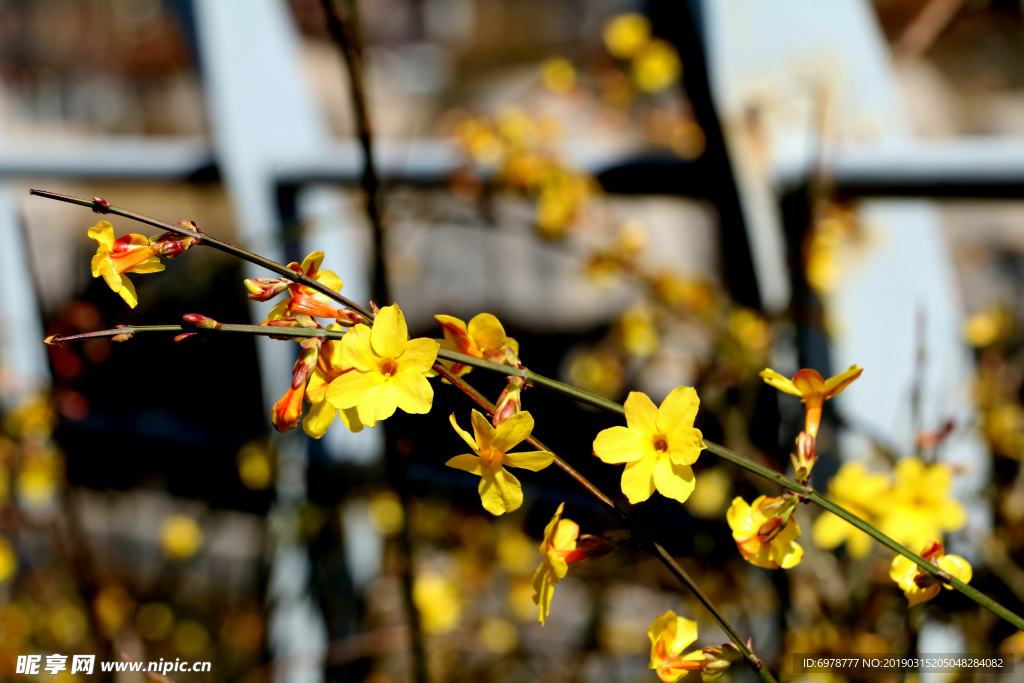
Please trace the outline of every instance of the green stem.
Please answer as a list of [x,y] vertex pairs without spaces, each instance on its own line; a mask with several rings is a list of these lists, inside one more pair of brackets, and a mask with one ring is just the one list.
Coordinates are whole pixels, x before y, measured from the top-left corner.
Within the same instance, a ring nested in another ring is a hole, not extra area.
[[[693,579],[653,537],[650,533],[635,522],[631,517],[585,477],[535,437],[530,436],[527,441],[537,449],[551,453],[555,464],[565,472],[610,512],[628,526],[639,539],[704,606],[713,618],[742,653],[747,662],[759,676],[764,683],[775,683],[773,676],[725,617],[704,593]],[[491,415],[497,410],[494,404],[461,378],[456,376],[438,363],[433,368]]]
[[[865,521],[824,497],[811,487],[748,459],[720,445],[705,440],[707,451],[741,468],[767,479],[840,517],[890,549],[914,562],[925,571],[935,574],[941,569],[895,541]],[[524,377],[530,382],[577,400],[622,416],[626,413],[622,405],[527,370],[514,368],[442,349],[438,354],[440,358],[503,374]],[[317,336],[334,339],[341,338],[343,333],[330,330],[223,324],[218,331],[289,337],[310,337]],[[1024,619],[953,576],[948,584],[961,593],[1019,629],[1024,630]],[[65,337],[55,336],[48,338],[48,343],[59,343],[94,337],[112,336],[128,332],[182,332],[182,326],[126,327]],[[210,332],[215,330],[194,330]]]
[[[322,294],[360,314],[368,321],[372,321],[374,316],[371,311],[353,302],[327,286],[302,273],[204,233],[199,233],[199,244],[214,248],[268,269],[288,279],[313,289]],[[181,226],[117,207],[97,198],[91,200],[44,190],[31,189],[29,194],[86,207],[99,214],[111,214],[127,218],[187,237],[197,238],[196,233]]]

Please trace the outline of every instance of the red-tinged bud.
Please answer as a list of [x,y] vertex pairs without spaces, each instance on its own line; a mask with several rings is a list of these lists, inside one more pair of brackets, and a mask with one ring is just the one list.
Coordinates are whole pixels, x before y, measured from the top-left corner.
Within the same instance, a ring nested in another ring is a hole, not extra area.
[[52,335],[45,338],[44,341],[45,344],[50,345],[61,347],[64,345],[60,334]]
[[743,654],[734,643],[726,643],[722,645],[703,648],[704,660],[704,665],[701,676],[703,681],[707,683],[718,679],[736,662],[743,658]]
[[607,555],[630,542],[631,538],[630,532],[618,529],[606,531],[600,536],[588,534],[581,535],[578,540],[578,546],[577,551],[582,551],[587,558],[597,558]]
[[772,541],[788,524],[801,499],[795,496],[786,495],[781,497],[769,498],[767,503],[763,505],[761,509],[764,514],[772,516],[758,528],[757,540],[763,543]]
[[93,197],[93,212],[97,213],[102,214],[108,213],[108,211],[112,206],[110,202],[102,198],[98,197]]
[[[124,342],[129,340],[134,337],[134,332],[129,331],[113,336],[111,339],[112,342]],[[124,325],[116,325],[116,329],[128,329],[128,326]]]
[[380,309],[377,305],[376,303],[371,300],[370,303],[371,308],[372,312],[375,317],[380,313]]
[[248,297],[252,300],[261,302],[270,300],[288,289],[292,282],[288,280],[282,279],[254,278],[254,279],[245,279],[244,284],[248,292]]
[[762,542],[766,542],[775,538],[782,531],[783,523],[781,517],[777,516],[773,516],[759,527],[758,532],[758,537]]
[[495,412],[492,421],[496,428],[522,409],[521,392],[524,382],[523,378],[516,376],[508,376],[508,383],[498,399]]
[[272,411],[272,423],[276,430],[283,433],[288,431],[297,425],[301,416],[305,387],[303,385],[298,388],[290,388],[285,394],[275,405]]
[[200,329],[207,329],[216,330],[221,329],[221,325],[218,321],[200,314],[185,314],[183,317],[183,321],[187,324]]
[[335,319],[338,324],[344,327],[352,327],[365,321],[364,317],[357,312],[345,309],[338,309],[338,314]]
[[797,450],[797,454],[790,453],[796,480],[802,483],[806,483],[810,476],[812,470],[818,459],[815,449],[815,438],[807,433],[802,431],[796,439]]
[[200,230],[195,222],[190,220],[182,219],[175,221],[179,227],[201,234],[201,230]]
[[320,348],[323,340],[319,338],[311,338],[301,342],[302,350],[293,368],[293,374],[292,389],[298,389],[304,386],[310,374],[316,366]]
[[184,346],[193,346],[206,340],[206,336],[196,332],[189,332],[181,334],[174,337],[173,341],[177,344]]

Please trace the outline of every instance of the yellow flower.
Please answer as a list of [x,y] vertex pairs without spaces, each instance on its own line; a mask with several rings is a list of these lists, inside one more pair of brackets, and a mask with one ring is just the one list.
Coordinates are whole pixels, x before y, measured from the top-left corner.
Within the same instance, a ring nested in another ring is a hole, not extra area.
[[881,531],[903,545],[912,548],[924,546],[931,539],[942,539],[943,533],[960,530],[966,524],[966,512],[958,501],[949,498],[953,473],[948,465],[938,463],[927,465],[915,457],[908,457],[898,463],[895,472],[895,485],[883,502],[884,515],[880,527]]
[[660,341],[652,310],[642,306],[632,306],[622,313],[618,323],[622,346],[632,355],[640,357],[646,357],[657,351]]
[[[321,346],[315,367],[310,375],[305,394],[312,406],[302,422],[303,430],[310,436],[317,439],[323,436],[332,423],[336,414],[340,416],[342,421],[351,432],[360,432],[363,427],[356,408],[350,408],[339,410],[327,400],[326,395],[329,385],[336,379],[352,370],[352,366],[345,362],[343,356],[343,340],[325,340]],[[335,323],[328,326],[328,330],[335,331],[343,329],[341,325]]]
[[161,529],[161,542],[164,553],[168,558],[175,560],[186,560],[192,557],[198,551],[202,544],[204,535],[201,529],[194,519],[185,515],[175,514],[165,519]]
[[[244,280],[249,298],[256,301],[268,301],[286,290],[289,294],[274,306],[268,314],[267,321],[300,315],[307,315],[315,317],[333,318],[350,325],[361,320],[363,316],[339,307],[337,303],[322,293],[287,279],[273,279],[257,278]],[[335,291],[340,292],[343,286],[341,279],[331,270],[319,270],[325,256],[323,251],[316,251],[307,255],[301,264],[294,262],[290,263],[288,267],[295,272],[304,274]]]
[[647,500],[656,489],[663,495],[684,503],[695,488],[695,479],[691,466],[705,447],[700,430],[692,427],[700,404],[695,389],[688,387],[677,387],[668,395],[659,409],[644,393],[631,392],[625,403],[626,427],[617,426],[601,431],[593,443],[594,454],[607,464],[627,463],[620,482],[622,490],[632,504]]
[[[847,463],[842,466],[828,485],[829,499],[864,520],[874,524],[884,508],[883,501],[889,490],[888,477],[883,473],[869,474],[861,463]],[[825,549],[834,549],[845,542],[850,556],[860,559],[866,556],[871,548],[871,537],[837,516],[829,512],[823,512],[815,521],[813,528],[813,539],[816,545]]]
[[424,414],[430,411],[434,391],[424,375],[430,371],[439,350],[439,342],[424,338],[409,340],[405,319],[397,303],[382,309],[375,319],[373,329],[359,323],[342,338],[342,359],[354,369],[334,379],[326,390],[327,401],[340,410],[356,408],[361,423],[372,428],[378,420],[388,419],[399,408],[408,413]]
[[112,224],[107,221],[103,221],[88,229],[88,236],[96,242],[97,250],[92,260],[91,267],[93,278],[102,276],[112,291],[119,294],[130,307],[134,308],[138,302],[136,291],[131,281],[121,274],[130,272],[149,273],[162,271],[166,268],[160,261],[158,255],[159,247],[151,245],[149,239],[139,234],[129,234],[115,239]]
[[569,563],[581,560],[586,557],[582,550],[575,549],[580,527],[576,522],[562,518],[565,503],[561,503],[545,529],[544,538],[539,549],[543,559],[536,571],[533,578],[534,595],[533,602],[539,606],[539,621],[544,625],[549,614],[554,588],[567,573]]
[[622,14],[615,17],[604,27],[603,38],[608,51],[615,57],[621,59],[628,59],[632,57],[650,41],[651,26],[647,18],[638,13],[631,12]]
[[544,61],[541,68],[542,80],[547,88],[556,93],[567,93],[573,90],[576,84],[576,71],[572,63],[562,57],[550,57]]
[[794,541],[801,536],[800,528],[795,518],[790,517],[782,527],[769,525],[765,528],[769,520],[778,519],[773,508],[779,504],[780,499],[776,497],[759,496],[751,506],[741,497],[736,497],[727,513],[727,518],[734,539],[743,557],[752,564],[769,569],[792,568],[800,562],[803,556],[803,548]]
[[809,369],[801,369],[791,381],[771,369],[767,368],[759,374],[767,384],[783,392],[800,396],[805,404],[806,415],[805,422],[805,432],[812,437],[816,437],[825,400],[836,396],[861,375],[862,371],[860,367],[854,365],[842,374],[824,380],[817,371]]
[[[457,318],[445,315],[434,315],[442,329],[444,337],[440,347],[474,357],[502,363],[507,361],[506,350],[511,349],[518,356],[519,346],[516,340],[507,336],[503,327],[497,317],[488,313],[481,313],[472,318],[468,324]],[[471,366],[445,361],[441,362],[459,377],[472,371]]]
[[416,578],[413,588],[413,599],[420,614],[424,631],[431,634],[447,633],[457,626],[461,618],[461,597],[456,584],[443,576],[433,573],[423,573]]
[[633,81],[638,89],[650,93],[658,92],[663,90],[677,82],[682,72],[682,66],[677,51],[672,44],[660,39],[656,39],[649,42],[633,57],[632,72]]
[[534,427],[534,420],[528,411],[517,413],[495,429],[479,411],[473,410],[471,420],[474,432],[473,436],[458,426],[454,414],[450,415],[450,422],[456,431],[470,447],[474,453],[458,455],[447,461],[446,465],[482,477],[478,488],[484,509],[496,515],[516,510],[522,505],[523,497],[520,482],[505,469],[503,465],[537,471],[544,469],[553,462],[553,454],[546,451],[535,451],[512,453],[507,452],[529,437]]
[[12,545],[5,537],[0,536],[0,584],[4,583],[16,573],[18,567],[17,556]]
[[971,346],[980,349],[990,346],[1012,332],[1012,321],[1006,311],[999,307],[993,307],[985,311],[976,314],[970,317],[964,322],[962,330],[964,338]]
[[652,644],[649,668],[656,670],[660,679],[666,683],[672,683],[684,677],[691,671],[703,669],[704,664],[704,655],[701,649],[682,655],[682,651],[697,639],[697,626],[696,622],[678,616],[671,610],[655,619],[647,632]]
[[[934,598],[940,591],[940,586],[944,585],[946,589],[952,590],[952,586],[944,583],[936,576],[922,570],[916,563],[902,555],[896,555],[890,569],[890,578],[896,582],[903,591],[911,607]],[[965,559],[954,555],[945,555],[943,545],[932,538],[925,546],[921,554],[923,558],[938,566],[942,570],[968,584],[972,577],[972,567]]]

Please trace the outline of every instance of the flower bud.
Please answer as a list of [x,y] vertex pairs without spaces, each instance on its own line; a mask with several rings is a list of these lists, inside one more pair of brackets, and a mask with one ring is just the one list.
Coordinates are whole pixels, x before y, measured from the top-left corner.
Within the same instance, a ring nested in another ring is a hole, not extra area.
[[216,330],[221,328],[221,324],[217,321],[211,318],[198,314],[185,314],[183,317],[183,321],[187,324],[200,329],[209,329]]
[[791,454],[791,458],[794,470],[795,478],[802,483],[806,483],[814,466],[818,459],[815,449],[815,438],[807,433],[802,431],[796,439],[797,450],[797,454]]
[[742,659],[743,655],[737,646],[731,642],[716,646],[703,647],[704,660],[705,664],[702,670],[702,679],[705,683],[719,679],[734,663]]
[[181,334],[174,337],[173,341],[177,344],[184,346],[193,346],[206,340],[206,336],[196,332],[189,332]]
[[601,536],[584,534],[579,537],[577,551],[582,551],[586,558],[597,558],[607,555],[630,542],[632,534],[628,531],[615,529],[604,532]]
[[280,279],[254,278],[243,281],[248,292],[247,296],[252,300],[261,302],[270,300],[286,290],[292,284],[289,280]]
[[[124,342],[129,340],[134,337],[134,332],[129,331],[113,336],[111,339],[112,342]],[[116,325],[115,327],[118,329],[128,329],[128,326],[124,325]]]
[[509,376],[507,385],[498,399],[495,412],[492,421],[496,428],[502,424],[515,414],[521,411],[522,404],[521,399],[521,392],[524,382],[523,377],[513,376]]

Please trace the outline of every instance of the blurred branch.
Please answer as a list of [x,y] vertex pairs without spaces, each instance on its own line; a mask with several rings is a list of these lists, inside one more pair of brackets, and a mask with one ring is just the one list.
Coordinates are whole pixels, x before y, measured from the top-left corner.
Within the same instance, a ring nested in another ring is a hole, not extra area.
[[914,18],[906,28],[894,45],[894,52],[901,55],[911,57],[917,57],[924,54],[948,25],[966,2],[966,0],[930,0]]

